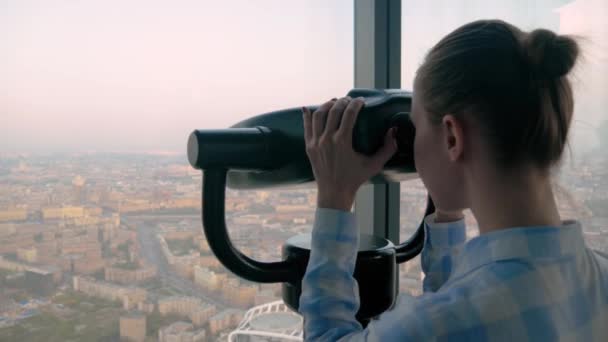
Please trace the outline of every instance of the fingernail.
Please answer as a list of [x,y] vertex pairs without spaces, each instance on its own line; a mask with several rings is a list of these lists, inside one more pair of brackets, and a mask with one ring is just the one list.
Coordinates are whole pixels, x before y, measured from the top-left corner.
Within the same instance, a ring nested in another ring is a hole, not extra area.
[[334,98],[331,99],[331,101],[335,101],[338,99],[334,97]]

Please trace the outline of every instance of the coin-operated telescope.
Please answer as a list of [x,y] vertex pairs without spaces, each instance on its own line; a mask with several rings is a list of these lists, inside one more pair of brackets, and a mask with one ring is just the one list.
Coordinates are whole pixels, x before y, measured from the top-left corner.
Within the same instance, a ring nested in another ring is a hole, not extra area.
[[[242,121],[226,129],[194,130],[188,140],[188,160],[194,168],[203,170],[203,202],[202,214],[203,228],[211,250],[225,267],[242,278],[261,283],[282,283],[282,296],[285,303],[294,310],[298,309],[301,290],[301,281],[304,276],[310,253],[310,234],[297,235],[287,240],[282,249],[282,260],[275,262],[261,262],[246,256],[233,245],[228,234],[225,219],[225,191],[227,186],[234,189],[255,189],[295,185],[314,181],[314,176],[306,153],[301,108],[291,108],[258,115]],[[396,90],[354,89],[347,94],[352,98],[363,97],[365,104],[359,113],[353,131],[353,150],[371,156],[383,145],[386,132],[390,127],[397,126],[398,150],[376,177],[382,180],[401,181],[417,177],[413,155],[414,127],[410,120],[412,93]],[[421,223],[414,235],[406,242],[396,245],[386,239],[371,235],[361,234],[354,276],[358,283],[361,303],[357,318],[363,325],[392,306],[397,296],[397,265],[413,258],[422,250],[424,235]],[[429,196],[425,216],[435,211]],[[308,106],[313,112],[319,106]]]

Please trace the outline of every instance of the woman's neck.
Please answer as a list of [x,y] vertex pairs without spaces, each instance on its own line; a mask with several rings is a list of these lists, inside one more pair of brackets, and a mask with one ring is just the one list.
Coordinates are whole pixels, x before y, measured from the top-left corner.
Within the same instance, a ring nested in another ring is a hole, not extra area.
[[471,182],[476,188],[470,190],[473,195],[471,209],[479,225],[480,234],[507,228],[529,226],[561,226],[561,221],[553,193],[549,176],[529,168],[525,172],[523,168],[507,175],[488,171],[483,177],[476,176],[475,182]]

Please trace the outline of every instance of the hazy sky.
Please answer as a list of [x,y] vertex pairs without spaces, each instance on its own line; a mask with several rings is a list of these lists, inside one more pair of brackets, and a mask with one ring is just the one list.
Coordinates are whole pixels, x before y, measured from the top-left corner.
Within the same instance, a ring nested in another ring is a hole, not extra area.
[[170,1],[130,0],[110,1],[0,0],[0,150],[94,149],[111,150],[184,149],[188,135],[194,128],[224,128],[256,113],[321,101],[331,96],[345,94],[353,84],[353,1],[265,1]]
[[[91,0],[0,0],[0,151],[107,151],[184,150],[188,134],[195,128],[224,128],[252,115],[277,109],[321,102],[331,97],[344,95],[353,85],[353,0],[237,0],[229,1],[139,0],[105,1]],[[608,21],[606,0],[577,0],[581,5],[564,15],[555,10],[569,1],[562,0],[526,1],[437,0],[423,1],[403,0],[403,87],[409,89],[414,72],[426,50],[445,34],[465,22],[484,17],[500,17],[528,29],[539,26],[565,31],[591,31],[608,36],[602,25],[590,27]],[[587,110],[580,117],[592,125],[607,114]],[[594,81],[606,85],[606,75]]]

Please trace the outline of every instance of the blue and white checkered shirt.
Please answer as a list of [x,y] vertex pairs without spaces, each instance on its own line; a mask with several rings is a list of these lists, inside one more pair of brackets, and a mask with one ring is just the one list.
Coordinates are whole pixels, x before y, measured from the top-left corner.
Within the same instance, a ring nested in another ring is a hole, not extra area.
[[[335,209],[317,208],[312,235],[312,252],[303,281],[299,309],[304,318],[304,335],[306,341],[553,341],[608,341],[608,255],[588,249],[585,244],[580,224],[576,221],[563,221],[563,226],[519,227],[483,234],[465,243],[466,239],[464,220],[447,223],[434,223],[434,213],[425,218],[426,237],[421,257],[422,269],[426,275],[423,282],[424,293],[418,297],[399,295],[395,306],[375,319],[364,329],[354,317],[360,305],[357,281],[352,276],[359,242],[354,213]],[[334,274],[331,280],[325,279],[324,274]]]

